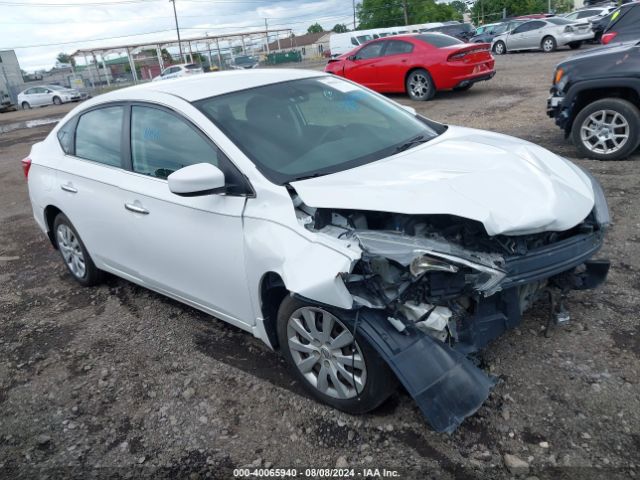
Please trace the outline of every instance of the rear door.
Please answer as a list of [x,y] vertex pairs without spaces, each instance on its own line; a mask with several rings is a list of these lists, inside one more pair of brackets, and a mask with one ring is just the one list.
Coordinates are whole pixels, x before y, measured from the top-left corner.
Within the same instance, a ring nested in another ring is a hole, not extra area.
[[127,246],[122,226],[120,222],[120,213],[123,209],[119,185],[123,182],[125,173],[122,168],[123,156],[123,131],[125,123],[125,106],[121,104],[111,104],[88,110],[72,120],[61,129],[66,136],[60,139],[66,154],[58,162],[57,184],[54,188],[57,204],[77,229],[91,257],[99,268],[105,268],[127,277],[130,272],[123,266],[124,256]]
[[537,48],[540,46],[541,34],[540,29],[547,25],[545,22],[535,20],[524,23],[513,30],[511,34],[507,38],[507,48],[510,50],[517,50],[522,49]]
[[380,82],[377,70],[378,64],[382,56],[382,52],[384,45],[384,41],[375,41],[364,46],[345,62],[344,76],[349,79],[368,87],[374,89],[378,87]]
[[411,56],[413,55],[414,45],[409,42],[401,40],[386,40],[382,55],[376,66],[378,78],[378,88],[380,91],[393,92],[400,92],[405,90],[404,80],[409,67],[411,64]]

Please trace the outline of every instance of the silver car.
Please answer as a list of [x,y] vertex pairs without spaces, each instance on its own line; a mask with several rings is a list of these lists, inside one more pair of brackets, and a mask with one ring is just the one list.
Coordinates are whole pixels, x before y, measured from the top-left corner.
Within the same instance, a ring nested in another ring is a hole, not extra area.
[[22,92],[18,96],[18,104],[24,109],[29,109],[33,107],[55,104],[58,105],[64,103],[83,100],[83,95],[77,90],[55,85],[46,85],[44,86],[32,87]]
[[561,46],[568,46],[573,49],[580,48],[583,42],[594,38],[594,33],[589,22],[576,22],[558,17],[531,20],[521,24],[512,30],[497,36],[492,41],[492,51],[497,54],[504,54],[510,51],[529,50],[541,49],[545,52],[552,52]]

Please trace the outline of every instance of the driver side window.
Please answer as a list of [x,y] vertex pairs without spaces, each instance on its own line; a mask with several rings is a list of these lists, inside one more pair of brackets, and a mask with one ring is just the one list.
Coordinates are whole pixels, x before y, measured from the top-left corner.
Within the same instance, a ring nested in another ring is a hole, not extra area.
[[157,108],[142,106],[133,106],[131,117],[131,151],[133,171],[154,177],[165,179],[176,170],[194,164],[206,162],[218,166],[220,151],[206,140],[192,127],[183,120],[172,114]]
[[377,42],[366,46],[359,50],[355,57],[358,59],[370,59],[375,58],[380,56],[383,48],[383,42]]

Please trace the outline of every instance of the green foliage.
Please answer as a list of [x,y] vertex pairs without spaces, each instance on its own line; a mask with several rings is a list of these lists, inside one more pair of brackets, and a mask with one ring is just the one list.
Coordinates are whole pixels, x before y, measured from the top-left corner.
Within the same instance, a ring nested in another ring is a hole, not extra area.
[[59,63],[70,64],[74,67],[76,63],[74,57],[70,56],[69,54],[63,53],[59,53],[56,58],[56,59]]
[[315,24],[310,25],[307,30],[307,33],[319,33],[324,31],[323,27],[318,23],[313,23]]
[[463,1],[459,0],[455,0],[451,2],[450,1],[449,5],[456,10],[457,13],[461,16],[467,11],[467,7],[465,3]]
[[[491,23],[502,19],[503,15],[503,9],[506,9],[506,17],[540,13],[547,13],[549,4],[548,0],[477,0],[471,10],[472,21],[477,24]],[[552,10],[556,4],[565,3],[564,0],[551,0]],[[574,3],[571,0],[567,3]]]
[[442,21],[461,20],[461,14],[457,12],[455,8],[449,4],[440,4],[432,0],[364,0],[357,7],[357,15],[359,23],[358,29],[365,29],[397,26],[405,24],[403,4],[407,5],[408,23],[413,24]]
[[338,33],[344,33],[349,31],[349,30],[345,24],[336,24],[332,29],[333,32]]

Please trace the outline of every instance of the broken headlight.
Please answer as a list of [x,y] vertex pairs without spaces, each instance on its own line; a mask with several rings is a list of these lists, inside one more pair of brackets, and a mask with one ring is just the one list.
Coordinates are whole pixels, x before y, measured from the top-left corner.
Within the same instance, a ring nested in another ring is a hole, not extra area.
[[426,272],[433,271],[449,272],[454,273],[458,272],[458,267],[452,264],[429,255],[422,255],[415,258],[411,263],[409,267],[411,273],[415,278]]
[[590,171],[576,164],[574,164],[584,172],[591,182],[594,196],[594,208],[595,218],[598,224],[604,227],[610,226],[610,215],[607,201],[602,187],[597,179],[592,175]]

